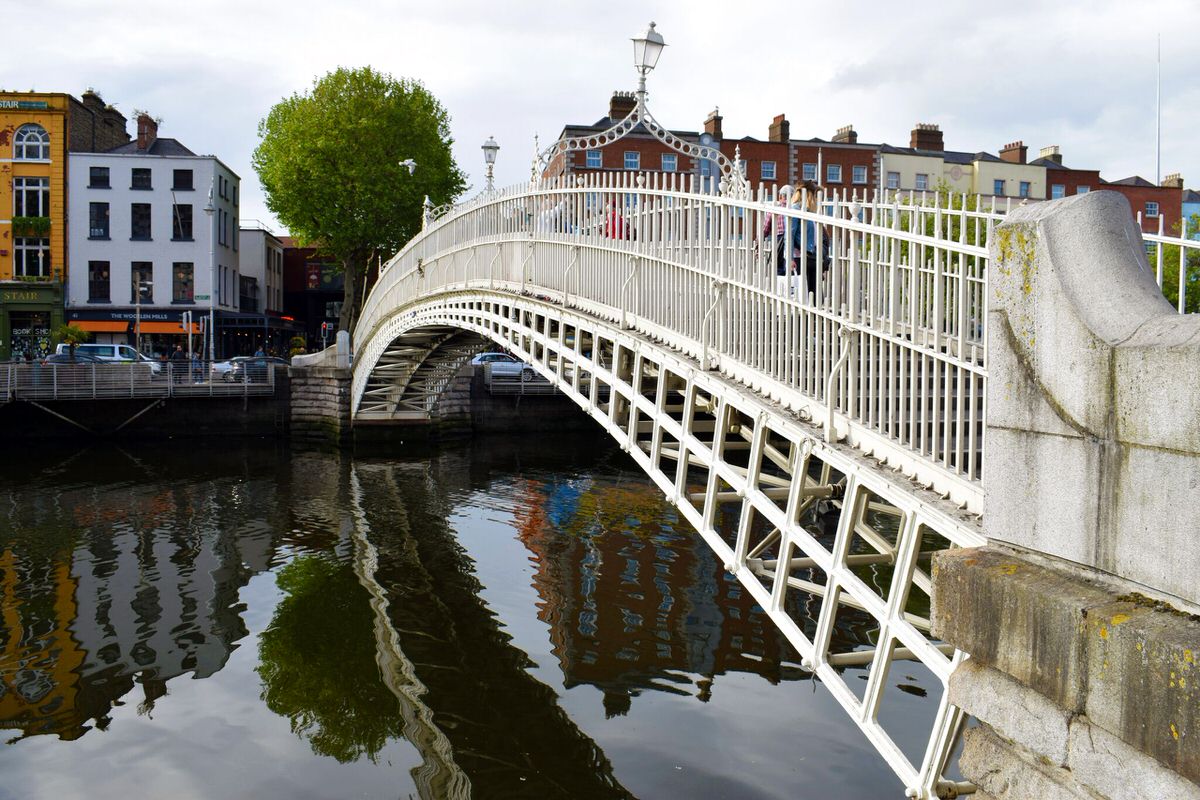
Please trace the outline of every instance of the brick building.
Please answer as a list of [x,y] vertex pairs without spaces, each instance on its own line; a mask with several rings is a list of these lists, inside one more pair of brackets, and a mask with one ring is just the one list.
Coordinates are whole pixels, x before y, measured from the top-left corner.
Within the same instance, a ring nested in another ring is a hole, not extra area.
[[1167,234],[1173,234],[1181,219],[1183,194],[1182,179],[1175,185],[1167,185],[1166,180],[1161,187],[1137,175],[1119,180],[1106,182],[1099,188],[1115,191],[1125,196],[1128,201],[1135,216],[1140,215],[1142,231],[1148,233],[1157,233],[1161,230]]

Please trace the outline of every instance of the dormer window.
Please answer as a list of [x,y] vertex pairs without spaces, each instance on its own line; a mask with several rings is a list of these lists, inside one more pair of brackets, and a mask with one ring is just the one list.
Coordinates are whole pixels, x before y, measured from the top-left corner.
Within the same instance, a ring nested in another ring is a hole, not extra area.
[[21,126],[14,135],[14,160],[50,160],[50,142],[48,134],[43,127],[34,123]]

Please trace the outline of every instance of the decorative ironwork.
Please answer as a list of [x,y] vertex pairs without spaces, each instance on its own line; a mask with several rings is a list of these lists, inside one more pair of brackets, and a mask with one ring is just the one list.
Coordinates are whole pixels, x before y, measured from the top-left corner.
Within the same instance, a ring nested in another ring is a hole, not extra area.
[[616,142],[633,132],[640,126],[653,137],[673,150],[697,161],[706,160],[716,162],[720,171],[719,190],[723,195],[740,199],[749,199],[750,188],[740,164],[740,146],[733,161],[713,146],[685,141],[677,136],[653,117],[646,104],[646,95],[644,88],[635,93],[637,102],[628,115],[600,133],[578,136],[564,136],[543,150],[538,151],[535,136],[535,154],[531,168],[531,182],[537,184],[556,158],[565,158],[569,153],[602,148]]

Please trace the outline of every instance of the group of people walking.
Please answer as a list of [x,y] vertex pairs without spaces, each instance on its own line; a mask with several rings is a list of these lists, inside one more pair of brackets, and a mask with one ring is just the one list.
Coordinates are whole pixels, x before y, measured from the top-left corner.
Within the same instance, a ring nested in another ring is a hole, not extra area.
[[[816,291],[818,268],[823,272],[828,271],[827,238],[819,235],[818,225],[812,220],[772,213],[764,219],[762,236],[773,248],[777,275],[788,294],[795,294],[795,277],[803,274],[806,282],[800,291],[802,297]],[[778,205],[815,213],[819,210],[817,200],[819,188],[813,181],[805,181],[798,189],[786,184],[780,188],[777,197]],[[790,252],[788,248],[789,239],[791,244]]]

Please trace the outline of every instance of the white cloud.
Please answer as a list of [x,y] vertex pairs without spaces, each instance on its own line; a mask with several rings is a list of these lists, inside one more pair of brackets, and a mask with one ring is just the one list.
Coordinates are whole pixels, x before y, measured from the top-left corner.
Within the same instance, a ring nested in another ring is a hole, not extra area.
[[993,6],[957,2],[824,4],[611,1],[601,6],[567,2],[447,0],[439,3],[222,0],[201,5],[142,0],[50,0],[22,18],[0,71],[0,87],[78,93],[93,85],[121,109],[145,108],[164,119],[162,135],[176,137],[198,152],[214,152],[243,177],[243,216],[270,219],[249,162],[259,120],[280,97],[308,88],[315,77],[339,65],[366,65],[422,81],[450,111],[457,158],[477,189],[483,182],[482,142],[492,134],[501,145],[496,174],[501,185],[526,179],[534,132],[547,144],[565,123],[592,122],[606,113],[610,91],[635,87],[629,40],[653,17],[669,46],[649,83],[655,116],[670,127],[695,130],[712,107],[721,106],[726,134],[763,136],[773,115],[787,113],[794,137],[830,136],[838,126],[853,122],[862,140],[905,144],[914,121],[940,122],[949,148],[993,151],[1018,138],[1032,149],[1058,143],[1069,166],[1100,168],[1110,180],[1136,173],[1154,179],[1155,34],[1163,33],[1163,172],[1180,171],[1200,186],[1200,154],[1192,145],[1200,117],[1200,89],[1193,84],[1200,60],[1189,33],[1200,23],[1200,8],[1186,0],[1014,2]]

